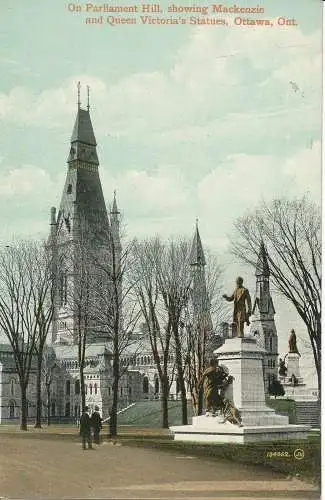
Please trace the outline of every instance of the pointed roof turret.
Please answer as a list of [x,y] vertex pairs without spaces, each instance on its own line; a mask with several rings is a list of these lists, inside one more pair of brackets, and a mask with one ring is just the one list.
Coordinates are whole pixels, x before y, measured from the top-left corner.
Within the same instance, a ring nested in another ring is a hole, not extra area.
[[95,146],[97,145],[92,125],[89,110],[86,110],[79,108],[77,114],[71,138],[71,143],[77,142],[81,142],[90,145]]
[[120,214],[120,211],[118,209],[116,199],[116,190],[114,190],[114,195],[113,202],[110,213],[112,215],[116,215]]
[[205,266],[206,264],[203,248],[199,232],[198,225],[198,218],[196,221],[196,227],[192,245],[190,256],[190,265],[195,266],[195,265],[200,266]]
[[74,160],[79,160],[97,165],[99,164],[96,148],[97,144],[96,141],[90,116],[89,95],[89,87],[88,90],[88,102],[86,110],[81,108],[80,97],[80,81],[78,84],[78,105],[77,114],[71,138],[71,147],[68,162],[72,162]]
[[270,275],[270,271],[268,261],[267,251],[263,241],[262,239],[260,246],[259,254],[257,262],[255,275],[258,276],[262,276],[269,277]]

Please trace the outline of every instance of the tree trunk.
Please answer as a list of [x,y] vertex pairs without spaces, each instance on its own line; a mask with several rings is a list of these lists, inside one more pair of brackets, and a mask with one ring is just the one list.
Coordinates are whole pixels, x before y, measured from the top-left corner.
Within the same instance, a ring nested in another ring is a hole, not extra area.
[[177,373],[181,395],[182,413],[182,425],[188,425],[187,404],[187,397],[184,376],[184,372],[182,364],[182,360],[181,343],[178,330],[178,326],[172,330],[174,331],[176,361]]
[[198,415],[202,415],[203,411],[203,390],[202,388],[198,390]]
[[80,377],[80,386],[81,404],[81,410],[83,413],[86,405],[85,382],[84,379],[84,374],[83,363],[80,363],[80,367],[79,371]]
[[38,354],[37,365],[37,369],[36,390],[36,411],[35,428],[41,428],[42,406],[41,392],[42,366],[42,360],[41,349]]
[[[114,340],[114,348],[113,371],[113,382],[112,386],[113,390],[113,399],[112,406],[110,411],[109,430],[110,437],[114,437],[117,436],[117,413],[118,401],[119,379],[119,359],[118,342],[117,337]],[[115,332],[115,337],[117,336]]]
[[47,391],[47,425],[50,426],[51,422],[51,402],[50,393],[50,389],[48,386]]
[[27,398],[27,385],[21,384],[21,420],[20,429],[26,431],[27,431],[27,407],[28,403]]
[[117,417],[118,395],[118,387],[119,389],[118,379],[114,379],[113,382],[113,397],[112,406],[110,410],[109,431],[110,437],[116,437],[117,435]]
[[162,426],[163,428],[167,428],[169,427],[168,414],[168,403],[169,389],[169,385],[168,380],[166,372],[164,376],[163,376],[161,381],[162,385]]

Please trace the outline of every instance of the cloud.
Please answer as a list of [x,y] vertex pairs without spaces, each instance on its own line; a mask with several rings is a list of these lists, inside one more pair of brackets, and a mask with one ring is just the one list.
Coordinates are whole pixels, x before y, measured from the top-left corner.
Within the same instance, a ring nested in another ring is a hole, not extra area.
[[[321,88],[321,34],[317,32],[311,35],[305,35],[298,29],[243,30],[235,29],[224,32],[200,27],[193,30],[187,41],[169,61],[169,68],[163,71],[138,72],[120,78],[114,83],[106,82],[94,75],[75,75],[62,83],[61,87],[34,93],[23,87],[16,87],[6,94],[0,94],[0,115],[8,120],[17,121],[36,126],[63,126],[75,108],[76,94],[76,84],[79,80],[91,86],[91,96],[99,135],[104,136],[108,134],[114,137],[127,136],[145,139],[147,134],[157,133],[157,141],[160,133],[171,133],[175,130],[186,133],[191,127],[206,127],[209,132],[217,120],[228,121],[227,132],[238,133],[237,127],[241,125],[241,116],[249,112],[254,117],[259,112],[263,127],[247,122],[241,134],[249,136],[251,125],[257,138],[266,137],[268,120],[276,122],[277,131],[286,125],[281,123],[283,112],[304,113],[298,124],[309,123],[314,126],[315,114],[319,117],[319,103]],[[304,98],[294,92],[289,83],[292,79],[304,90]],[[295,126],[293,119],[291,125]]]
[[27,165],[22,168],[5,169],[8,171],[2,173],[0,177],[0,196],[5,199],[9,199],[14,197],[23,198],[30,197],[35,198],[37,193],[49,192],[53,187],[53,182],[47,172],[37,167],[29,165]]
[[149,214],[153,217],[169,214],[179,210],[189,199],[189,194],[185,179],[176,166],[160,166],[157,170],[151,171],[137,170],[133,169],[114,177],[108,174],[106,170],[102,169],[101,175],[105,193],[109,199],[112,195],[112,187],[117,189],[120,206],[130,206],[131,214],[129,215],[146,216]]

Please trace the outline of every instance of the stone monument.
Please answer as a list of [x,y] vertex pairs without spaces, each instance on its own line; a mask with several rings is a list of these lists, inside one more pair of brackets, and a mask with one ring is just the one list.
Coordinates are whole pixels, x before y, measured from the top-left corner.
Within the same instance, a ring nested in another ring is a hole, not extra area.
[[294,399],[298,401],[311,400],[316,399],[310,393],[308,389],[307,389],[300,371],[300,361],[301,355],[297,346],[297,337],[294,329],[292,329],[290,333],[288,344],[288,352],[283,358],[282,365],[279,369],[279,379],[285,390],[286,396]]
[[[263,374],[263,358],[265,351],[262,347],[258,346],[256,338],[252,336],[244,336],[244,322],[249,323],[249,293],[245,289],[236,296],[236,289],[233,295],[226,300],[234,300],[234,319],[237,324],[237,337],[226,339],[224,344],[213,352],[220,366],[224,366],[233,379],[224,390],[224,398],[230,401],[234,409],[239,411],[241,426],[233,424],[218,415],[215,419],[205,415],[193,417],[192,425],[180,426],[174,426],[170,428],[175,440],[202,442],[216,442],[244,443],[261,441],[299,439],[307,439],[307,434],[310,429],[310,426],[289,424],[289,420],[287,416],[277,414],[274,409],[270,408],[266,404]],[[238,288],[242,287],[242,281],[237,280]]]

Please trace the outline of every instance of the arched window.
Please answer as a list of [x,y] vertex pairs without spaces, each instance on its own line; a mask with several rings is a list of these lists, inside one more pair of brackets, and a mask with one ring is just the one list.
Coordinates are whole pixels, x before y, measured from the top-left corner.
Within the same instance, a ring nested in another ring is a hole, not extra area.
[[94,387],[94,394],[97,395],[97,385],[95,382]]
[[92,395],[92,391],[93,387],[91,383],[90,383],[89,387],[90,395]]
[[88,391],[88,387],[86,383],[85,385],[85,393],[86,395]]
[[75,382],[75,394],[78,395],[80,394],[80,382],[81,381],[77,380]]
[[121,386],[120,390],[120,394],[122,397],[123,393],[123,389]]
[[70,380],[66,380],[66,395],[69,396],[70,394]]
[[148,394],[149,392],[149,381],[147,376],[146,375],[143,379],[143,392],[144,394]]
[[67,402],[65,406],[65,416],[68,417],[70,416],[70,402]]
[[54,417],[56,413],[56,405],[54,400],[51,404],[51,416],[53,416]]
[[270,336],[269,341],[269,348],[271,352],[273,349],[273,337]]
[[15,380],[13,379],[11,379],[10,384],[10,395],[13,396],[15,395]]

